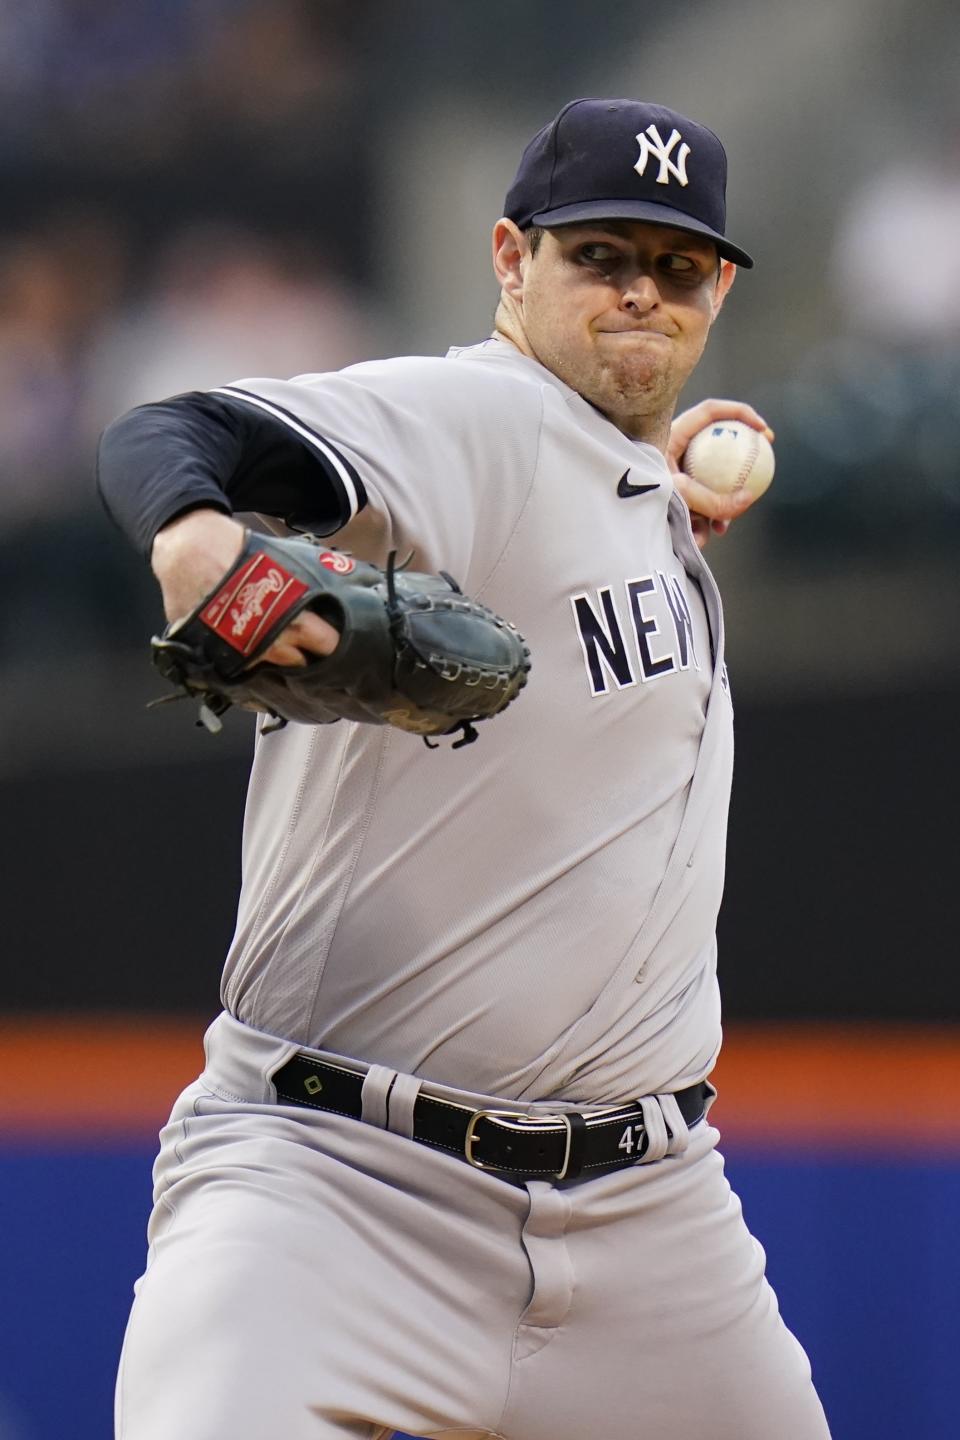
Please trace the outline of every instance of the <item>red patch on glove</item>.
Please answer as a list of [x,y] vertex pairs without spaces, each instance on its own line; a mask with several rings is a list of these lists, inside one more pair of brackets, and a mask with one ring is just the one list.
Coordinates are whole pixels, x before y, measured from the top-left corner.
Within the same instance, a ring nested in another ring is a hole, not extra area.
[[200,618],[228,644],[242,654],[249,654],[256,648],[265,632],[273,627],[307,590],[308,586],[286,570],[274,559],[258,551],[238,570],[233,573],[200,614]]

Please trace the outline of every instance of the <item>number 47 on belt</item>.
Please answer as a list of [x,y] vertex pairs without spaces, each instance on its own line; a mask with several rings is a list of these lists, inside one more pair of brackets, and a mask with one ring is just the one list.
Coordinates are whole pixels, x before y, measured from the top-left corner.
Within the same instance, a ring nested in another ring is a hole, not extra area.
[[644,1125],[638,1122],[627,1126],[624,1131],[617,1148],[623,1150],[627,1155],[631,1155],[635,1149],[640,1150],[644,1132]]

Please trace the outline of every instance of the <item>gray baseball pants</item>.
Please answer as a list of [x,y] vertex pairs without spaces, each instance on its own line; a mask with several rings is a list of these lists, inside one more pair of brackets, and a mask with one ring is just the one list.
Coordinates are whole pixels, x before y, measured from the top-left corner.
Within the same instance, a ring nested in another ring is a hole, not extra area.
[[[147,1269],[137,1284],[117,1385],[117,1440],[373,1440],[396,1429],[420,1436],[496,1436],[521,1440],[829,1440],[805,1353],[783,1324],[764,1274],[764,1252],[747,1231],[715,1148],[719,1135],[707,1121],[680,1133],[664,1158],[579,1182],[512,1184],[405,1136],[418,1082],[402,1075],[392,1088],[388,1131],[383,1100],[392,1073],[375,1066],[364,1094],[365,1121],[277,1105],[269,1076],[298,1048],[221,1016],[208,1031],[206,1070],[180,1097],[160,1139]],[[462,1103],[534,1110],[440,1087],[433,1092]]]

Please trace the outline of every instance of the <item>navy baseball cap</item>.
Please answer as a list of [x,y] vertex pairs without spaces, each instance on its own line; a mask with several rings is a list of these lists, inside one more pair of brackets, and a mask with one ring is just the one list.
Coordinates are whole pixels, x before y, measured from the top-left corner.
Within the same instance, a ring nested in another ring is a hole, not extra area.
[[711,130],[660,105],[625,99],[582,98],[571,101],[528,143],[505,201],[504,215],[523,229],[531,225],[549,227],[593,219],[624,219],[666,225],[707,237],[716,243],[719,255],[746,268],[754,266],[752,257],[725,238],[727,157],[723,145]]

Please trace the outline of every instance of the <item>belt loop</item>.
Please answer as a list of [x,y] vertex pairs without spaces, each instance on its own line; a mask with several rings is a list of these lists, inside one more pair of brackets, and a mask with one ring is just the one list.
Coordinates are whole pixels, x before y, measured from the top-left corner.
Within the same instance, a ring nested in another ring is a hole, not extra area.
[[646,1148],[639,1163],[649,1163],[660,1160],[667,1152],[669,1140],[666,1121],[657,1098],[653,1096],[643,1097],[639,1102],[643,1113],[643,1122],[647,1140]]
[[566,1163],[562,1171],[557,1175],[557,1179],[574,1179],[582,1174],[588,1129],[586,1121],[582,1114],[570,1111],[565,1113],[564,1118],[569,1128]]
[[383,1129],[388,1128],[388,1097],[398,1072],[378,1064],[372,1064],[364,1078],[361,1091],[361,1121]]
[[414,1137],[414,1104],[420,1089],[421,1082],[419,1078],[406,1074],[397,1074],[389,1094],[387,1128],[392,1132],[410,1139]]
[[689,1143],[689,1130],[675,1095],[671,1093],[665,1093],[656,1096],[670,1135],[667,1154],[672,1155],[682,1154],[687,1148]]

